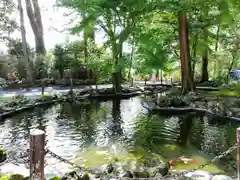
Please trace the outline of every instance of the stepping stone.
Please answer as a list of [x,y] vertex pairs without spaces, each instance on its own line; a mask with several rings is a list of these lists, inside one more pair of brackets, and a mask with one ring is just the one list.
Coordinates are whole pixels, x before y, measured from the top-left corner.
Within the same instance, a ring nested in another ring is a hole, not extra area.
[[211,179],[214,180],[234,180],[230,177],[225,175],[216,175]]
[[197,171],[187,173],[185,176],[186,177],[190,180],[211,180],[213,176],[212,174],[206,171],[200,170],[195,170]]

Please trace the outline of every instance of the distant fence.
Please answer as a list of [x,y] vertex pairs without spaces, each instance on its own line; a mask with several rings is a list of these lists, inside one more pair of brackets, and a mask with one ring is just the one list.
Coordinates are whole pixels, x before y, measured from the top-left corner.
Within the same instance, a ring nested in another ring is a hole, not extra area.
[[[45,132],[41,130],[35,129],[34,129],[30,131],[30,180],[44,180],[44,158],[46,154],[49,154],[60,161],[68,164],[74,167],[83,172],[87,172],[94,173],[89,170],[75,164],[66,159],[65,159],[58,155],[48,149],[45,149],[45,143],[46,145],[45,136]],[[238,180],[240,180],[240,128],[238,128],[237,131],[237,143],[226,151],[215,157],[206,163],[202,164],[195,168],[190,171],[183,172],[179,174],[172,175],[168,175],[164,177],[142,178],[140,179],[149,179],[156,180],[168,178],[175,179],[179,179],[179,177],[183,176],[190,172],[193,172],[199,169],[201,169],[211,164],[224,157],[232,152],[237,149],[237,170]],[[135,179],[133,178],[129,178],[111,177],[114,179]],[[110,179],[106,177],[109,175],[103,175],[108,179]]]

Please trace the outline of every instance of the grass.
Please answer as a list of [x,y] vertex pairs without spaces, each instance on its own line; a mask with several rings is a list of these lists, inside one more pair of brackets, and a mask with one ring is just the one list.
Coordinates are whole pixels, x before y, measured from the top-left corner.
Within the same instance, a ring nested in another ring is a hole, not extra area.
[[219,90],[221,91],[217,91],[209,92],[210,95],[221,96],[237,97],[240,97],[240,91],[238,90]]

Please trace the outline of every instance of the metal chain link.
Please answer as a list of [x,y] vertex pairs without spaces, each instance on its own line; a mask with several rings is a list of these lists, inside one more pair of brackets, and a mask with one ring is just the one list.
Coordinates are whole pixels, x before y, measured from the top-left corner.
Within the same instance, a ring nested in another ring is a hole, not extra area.
[[[199,166],[189,171],[183,172],[182,173],[171,176],[169,177],[176,177],[183,176],[190,172],[193,172],[199,169],[201,169],[211,164],[220,159],[224,157],[230,153],[238,148],[238,144],[236,143],[234,146],[230,147],[230,148],[219,155],[214,157],[214,158],[207,162],[207,163],[199,165]],[[168,177],[170,176],[165,176]]]
[[[238,144],[236,143],[234,146],[230,147],[230,148],[219,155],[214,157],[214,158],[207,162],[207,163],[199,165],[199,166],[189,171],[185,171],[181,173],[173,175],[169,175],[162,177],[143,178],[137,178],[137,180],[143,179],[146,180],[146,179],[153,180],[159,180],[168,178],[172,178],[175,179],[177,177],[181,177],[191,172],[193,172],[199,169],[201,169],[207,166],[224,157],[230,153],[238,148]],[[66,163],[83,171],[87,171],[94,174],[94,172],[90,170],[77,165],[73,163],[68,160],[67,160],[56,154],[48,149],[47,148],[46,153],[47,153],[51,155],[53,157],[61,161],[62,162]],[[112,177],[115,179],[122,179],[126,180],[129,179],[133,180],[133,178],[128,178],[116,177]]]
[[70,165],[73,167],[77,168],[82,171],[87,171],[91,173],[92,173],[94,172],[90,170],[83,167],[79,166],[72,162],[66,159],[65,159],[53,152],[48,149],[46,150],[46,154],[49,154],[53,157],[59,160],[60,161]]

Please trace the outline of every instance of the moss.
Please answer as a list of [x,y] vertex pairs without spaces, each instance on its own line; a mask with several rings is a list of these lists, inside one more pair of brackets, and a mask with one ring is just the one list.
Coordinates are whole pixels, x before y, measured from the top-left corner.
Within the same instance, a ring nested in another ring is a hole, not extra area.
[[9,180],[9,175],[0,175],[0,180]]
[[57,176],[54,177],[48,180],[61,180],[61,178]]
[[2,148],[0,148],[0,163],[3,162],[7,159],[7,155],[4,149]]
[[14,174],[10,176],[8,180],[25,180],[24,176],[23,176],[19,174]]
[[209,92],[210,95],[221,96],[240,97],[240,91],[238,90],[232,90],[234,91],[228,90],[219,90],[221,91],[217,91]]

